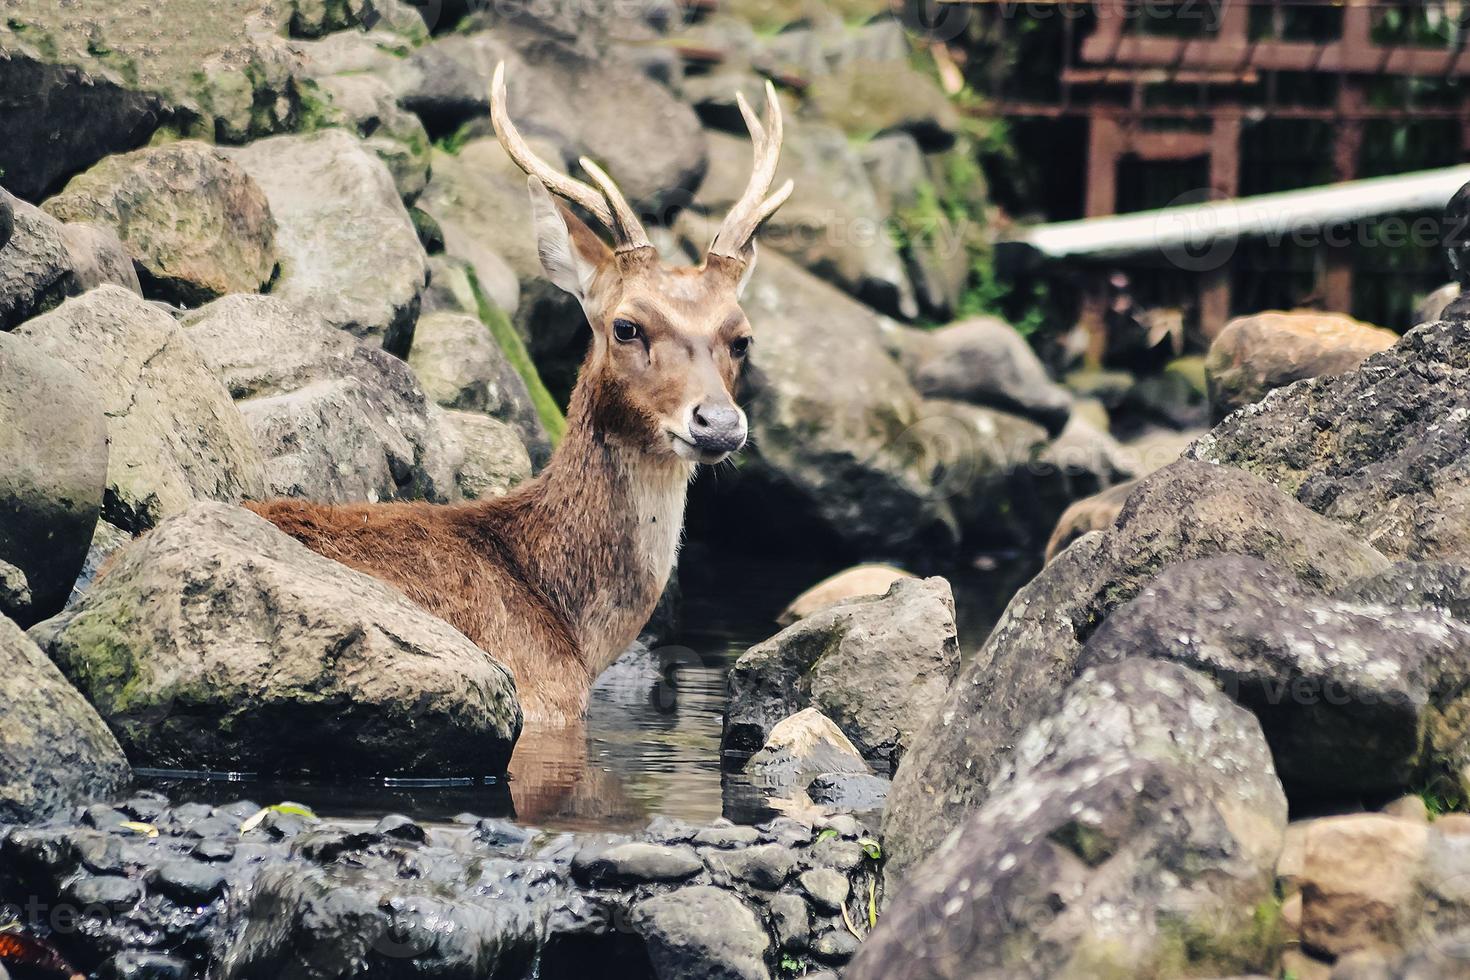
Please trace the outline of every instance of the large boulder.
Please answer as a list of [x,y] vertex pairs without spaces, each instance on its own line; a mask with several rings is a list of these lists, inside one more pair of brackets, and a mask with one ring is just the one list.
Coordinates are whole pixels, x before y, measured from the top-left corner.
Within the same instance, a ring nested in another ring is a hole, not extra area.
[[43,209],[64,222],[92,222],[114,230],[132,255],[147,295],[182,305],[194,306],[230,292],[256,292],[270,281],[276,267],[275,224],[263,191],[236,165],[208,144],[187,140],[107,158],[87,172],[72,179],[60,195],[47,201]]
[[0,614],[27,626],[60,610],[83,566],[99,516],[108,470],[107,423],[83,377],[55,359],[42,354],[23,338],[0,333],[0,564],[8,564],[21,579],[0,592]]
[[129,766],[112,734],[95,711],[16,624],[0,614],[0,696],[0,811],[0,824],[38,821],[76,804],[110,796],[123,788],[131,777]]
[[1211,681],[1177,665],[1131,660],[1084,673],[1046,716],[1018,736],[1014,758],[993,782],[987,803],[949,835],[896,893],[890,870],[890,905],[846,975],[851,980],[1133,976],[1230,976],[1270,971],[1280,951],[1274,869],[1285,837],[1287,806],[1257,721],[1217,690]]
[[454,461],[429,403],[408,365],[385,351],[333,328],[325,317],[312,310],[298,310],[274,297],[238,294],[215,301],[186,317],[185,336],[235,399],[265,458],[270,493],[335,503],[395,499],[454,500]]
[[166,768],[368,774],[418,773],[439,776],[503,771],[522,724],[511,674],[489,654],[389,586],[310,551],[255,514],[225,504],[195,504],[122,552],[107,576],[66,612],[32,629],[33,636],[103,715],[135,764]]
[[1407,611],[1330,599],[1305,587],[1298,578],[1257,559],[1230,556],[1171,565],[1103,623],[1082,652],[1079,667],[1139,656],[1173,660],[1213,677],[1230,695],[1257,715],[1275,756],[1277,770],[1292,796],[1356,798],[1359,794],[1390,793],[1422,780],[1425,772],[1449,775],[1470,762],[1470,701],[1463,700],[1470,681],[1470,627],[1436,610]]
[[332,122],[356,133],[363,141],[363,145],[377,155],[391,173],[400,197],[406,202],[412,202],[422,194],[429,180],[431,148],[428,134],[418,117],[401,107],[391,86],[381,77],[369,74],[344,74],[318,79],[318,87],[331,104],[324,110]]
[[912,333],[905,345],[905,356],[915,388],[926,397],[957,400],[1001,409],[1035,419],[1054,435],[1061,432],[1071,414],[1072,399],[1065,389],[1051,381],[1044,366],[1021,335],[1013,327],[994,317],[980,316],[931,331]]
[[[483,294],[505,312],[518,313],[525,287],[544,276],[539,260],[525,176],[493,137],[468,141],[453,154],[437,148],[433,153],[433,175],[417,206],[433,217],[443,233],[446,255],[465,263]],[[554,304],[575,318],[576,304],[570,299]]]
[[1343,315],[1303,311],[1260,313],[1231,320],[1212,341],[1205,365],[1211,411],[1216,423],[1243,406],[1257,402],[1270,391],[1301,379],[1343,374],[1356,368],[1366,357],[1394,346],[1399,335]]
[[0,332],[9,329],[60,304],[64,299],[109,282],[139,293],[138,281],[119,241],[107,230],[84,224],[67,225],[0,189]]
[[914,747],[897,773],[883,829],[890,868],[901,874],[935,846],[985,799],[986,785],[1000,767],[1021,730],[1042,716],[1050,699],[1074,678],[1083,645],[1110,612],[1132,599],[1164,567],[1175,562],[1231,554],[1253,556],[1278,565],[1312,588],[1330,591],[1385,568],[1388,560],[1345,530],[1306,509],[1264,481],[1232,468],[1182,460],[1144,479],[1129,497],[1112,529],[1077,539],[1014,597],[979,653],[965,665],[914,741]]
[[465,499],[483,499],[503,495],[532,476],[533,469],[532,460],[515,430],[505,422],[481,414],[449,410],[438,414],[440,433],[445,442],[448,455],[456,464],[456,478],[460,492]]
[[543,464],[553,448],[525,381],[484,325],[476,316],[445,311],[423,315],[418,324],[409,363],[428,397],[444,408],[487,415],[510,425]]
[[1308,380],[1274,392],[1261,402],[1229,418],[1188,451],[1193,458],[1237,466],[1268,479],[1312,509],[1354,528],[1359,537],[1392,558],[1437,559],[1470,554],[1470,428],[1457,421],[1470,416],[1470,319],[1429,323],[1404,336],[1395,347],[1366,359],[1357,370],[1341,376]]
[[427,276],[427,257],[387,168],[360,139],[341,129],[328,129],[310,135],[272,137],[229,152],[231,158],[263,189],[278,226],[276,238],[283,268],[271,292],[286,302],[320,314],[334,326],[404,356],[409,350]]
[[857,596],[815,612],[742,655],[727,675],[729,691],[722,746],[726,753],[747,754],[762,748],[777,723],[808,706],[816,707],[839,726],[869,760],[890,771],[911,745],[916,731],[949,684],[959,664],[952,593],[943,578],[899,579],[884,596]]
[[[933,484],[935,461],[925,438],[923,405],[900,368],[886,353],[882,335],[893,326],[868,309],[769,249],[763,253],[742,301],[756,334],[746,373],[752,449],[744,456],[737,478],[695,487],[696,494],[709,494],[695,503],[690,522],[698,521],[702,505],[726,530],[736,526],[742,538],[764,533],[774,546],[814,537],[853,551],[895,554],[940,553],[953,548],[959,536],[952,509]],[[699,234],[690,237],[706,245],[709,237]]]
[[651,898],[635,906],[630,925],[647,943],[649,961],[658,980],[769,980],[771,974],[766,962],[770,949],[770,938],[753,910],[733,893],[708,886],[693,886]]
[[233,502],[261,496],[265,488],[261,458],[250,433],[229,396],[170,316],[124,289],[109,284],[70,300],[53,312],[27,322],[17,331],[38,353],[63,361],[85,378],[93,399],[107,415],[110,453],[103,513],[109,522],[133,532],[141,532],[200,498]]

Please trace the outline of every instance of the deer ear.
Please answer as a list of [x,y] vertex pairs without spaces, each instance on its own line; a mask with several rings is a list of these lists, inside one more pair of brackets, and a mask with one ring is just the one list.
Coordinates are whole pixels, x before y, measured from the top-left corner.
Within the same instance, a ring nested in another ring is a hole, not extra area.
[[541,266],[549,281],[584,302],[598,268],[612,256],[611,251],[579,218],[556,202],[544,184],[534,176],[527,179]]

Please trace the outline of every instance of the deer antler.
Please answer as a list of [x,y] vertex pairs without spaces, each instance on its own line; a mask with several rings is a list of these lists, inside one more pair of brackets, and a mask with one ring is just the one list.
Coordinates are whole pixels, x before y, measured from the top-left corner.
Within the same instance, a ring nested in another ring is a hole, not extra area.
[[729,212],[709,249],[710,253],[741,259],[745,249],[761,226],[789,197],[794,187],[793,181],[788,180],[773,194],[766,197],[775,177],[783,139],[783,122],[781,110],[773,84],[768,80],[765,87],[766,101],[766,119],[764,125],[756,116],[742,93],[737,93],[737,104],[751,134],[754,147],[754,163],[752,175],[742,196]]
[[553,168],[534,153],[508,117],[505,77],[505,65],[503,61],[497,65],[492,83],[491,102],[492,121],[501,144],[511,158],[523,171],[539,180],[552,192],[584,208],[613,233],[618,252],[651,246],[647,234],[639,218],[610,177],[584,156],[580,161],[581,165],[599,186],[600,191]]

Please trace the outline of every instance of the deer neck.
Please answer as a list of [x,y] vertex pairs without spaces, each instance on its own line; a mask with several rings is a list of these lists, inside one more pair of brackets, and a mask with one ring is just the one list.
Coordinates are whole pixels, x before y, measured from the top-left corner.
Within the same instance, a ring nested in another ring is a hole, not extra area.
[[524,566],[559,617],[569,626],[581,652],[589,683],[631,643],[645,624],[671,574],[680,544],[687,487],[695,467],[667,453],[649,452],[621,430],[627,426],[604,389],[585,368],[571,399],[564,438],[542,475],[527,488],[528,534],[521,538]]

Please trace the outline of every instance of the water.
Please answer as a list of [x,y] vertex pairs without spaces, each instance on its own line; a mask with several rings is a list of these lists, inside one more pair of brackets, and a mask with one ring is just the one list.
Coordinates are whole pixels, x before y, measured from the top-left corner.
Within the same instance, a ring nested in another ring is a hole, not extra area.
[[[726,672],[744,650],[776,633],[775,617],[795,595],[838,569],[818,562],[725,559],[687,563],[681,575],[684,597],[680,628],[674,641],[654,649],[642,665],[621,665],[603,679],[589,706],[586,732],[563,738],[522,738],[510,778],[385,783],[381,781],[315,782],[261,779],[181,778],[152,773],[143,782],[179,801],[223,802],[248,797],[264,804],[289,799],[307,804],[323,816],[372,819],[386,812],[400,812],[427,823],[449,821],[461,813],[508,817],[547,829],[607,832],[639,828],[659,814],[704,823],[723,815],[749,822],[768,816],[738,775],[722,771],[720,751]],[[1011,595],[1036,569],[1029,560],[1004,557],[945,572],[955,592],[961,650],[968,657],[978,648]]]

